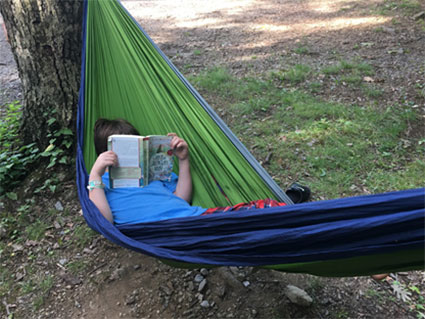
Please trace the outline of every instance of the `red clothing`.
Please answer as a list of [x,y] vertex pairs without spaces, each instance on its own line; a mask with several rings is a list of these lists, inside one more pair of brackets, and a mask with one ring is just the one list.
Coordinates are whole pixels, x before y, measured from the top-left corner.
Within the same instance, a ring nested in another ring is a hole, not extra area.
[[276,201],[272,199],[267,199],[263,200],[257,200],[246,203],[240,203],[233,206],[220,207],[210,208],[208,209],[203,213],[200,215],[207,215],[211,214],[228,212],[235,211],[240,211],[254,209],[268,208],[271,207],[284,206],[287,204]]

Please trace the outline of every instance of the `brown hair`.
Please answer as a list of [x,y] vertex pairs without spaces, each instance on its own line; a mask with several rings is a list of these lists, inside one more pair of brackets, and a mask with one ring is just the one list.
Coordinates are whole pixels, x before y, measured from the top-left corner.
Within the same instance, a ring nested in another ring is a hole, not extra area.
[[132,124],[127,121],[123,119],[107,120],[109,119],[99,118],[96,122],[94,128],[94,140],[95,148],[97,155],[99,155],[107,150],[107,143],[108,137],[115,134],[140,135],[136,128]]

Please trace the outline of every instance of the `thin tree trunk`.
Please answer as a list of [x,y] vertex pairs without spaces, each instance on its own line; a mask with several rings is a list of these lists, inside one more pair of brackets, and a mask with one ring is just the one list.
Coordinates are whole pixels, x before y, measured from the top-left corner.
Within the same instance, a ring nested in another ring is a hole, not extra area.
[[23,89],[24,102],[22,130],[24,141],[28,143],[34,141],[42,148],[48,145],[48,120],[55,117],[58,127],[74,128],[80,76],[82,15],[82,1],[78,0],[1,0],[0,11],[4,19],[13,53],[16,61]]

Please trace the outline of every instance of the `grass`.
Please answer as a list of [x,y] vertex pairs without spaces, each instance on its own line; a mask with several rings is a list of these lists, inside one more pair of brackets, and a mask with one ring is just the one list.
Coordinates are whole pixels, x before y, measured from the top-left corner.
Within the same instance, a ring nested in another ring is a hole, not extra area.
[[364,62],[360,62],[345,60],[341,60],[339,63],[327,66],[322,69],[321,72],[326,75],[335,75],[344,73],[347,74],[360,74],[369,76],[374,74],[373,67],[369,64]]
[[282,81],[291,83],[292,84],[296,84],[305,81],[307,77],[310,73],[311,72],[311,68],[309,66],[301,64],[297,64],[291,69],[285,72],[276,72],[273,74],[274,76]]
[[[324,67],[320,72],[328,77],[332,77],[337,85],[345,85],[350,87],[355,90],[360,89],[365,96],[372,99],[377,99],[383,95],[383,91],[379,89],[374,87],[371,83],[365,83],[364,81],[365,77],[369,77],[375,74],[373,67],[370,64],[363,62],[343,60],[338,63]],[[313,86],[311,88],[311,92],[314,93],[319,90]]]
[[375,300],[379,302],[379,303],[383,303],[385,296],[385,292],[376,290],[377,289],[370,288],[365,291],[365,296],[368,298],[370,298]]
[[378,10],[378,13],[386,16],[394,14],[394,12],[400,13],[404,15],[411,15],[416,13],[422,10],[421,1],[422,0],[386,0],[383,4]]
[[382,96],[384,92],[383,91],[369,86],[365,86],[364,88],[363,86],[363,91],[366,96],[370,98],[378,98]]
[[44,302],[47,297],[50,290],[53,287],[54,283],[54,277],[49,275],[44,278],[38,283],[37,288],[38,292],[36,297],[34,298],[33,302],[33,306],[35,310],[39,309],[44,303]]
[[[213,69],[193,79],[195,84],[202,90],[207,89],[212,100],[220,100],[220,107],[232,115],[229,125],[256,157],[260,162],[271,152],[273,156],[266,169],[282,186],[289,182],[288,178],[295,180],[305,180],[314,190],[315,194],[327,198],[333,198],[367,192],[380,192],[417,187],[421,187],[421,179],[416,176],[424,176],[425,166],[423,145],[419,145],[424,137],[409,137],[407,144],[403,137],[410,124],[421,122],[419,114],[413,109],[407,106],[399,105],[360,106],[334,103],[318,99],[303,91],[293,88],[282,88],[281,81],[289,80],[288,72],[280,73],[275,71],[263,78],[235,78],[224,69]],[[345,72],[362,74],[370,74],[374,71],[368,64],[346,61],[345,60],[326,72]],[[297,66],[293,69],[305,73],[309,72],[309,68]],[[380,92],[369,90],[366,94],[379,96]],[[360,81],[353,76],[353,84]]]
[[25,230],[28,239],[38,241],[44,238],[46,230],[48,227],[45,223],[39,220],[37,220],[37,221],[27,226]]
[[12,275],[10,271],[7,267],[5,267],[0,264],[0,298],[2,298],[7,295],[11,288],[13,284],[13,279]]
[[347,83],[352,85],[356,85],[357,86],[362,83],[362,77],[356,74],[352,74],[348,75],[345,75],[341,76],[340,81],[343,83]]
[[294,51],[295,53],[301,55],[309,54],[310,53],[310,49],[306,46],[299,46],[294,49]]
[[322,83],[315,81],[314,81],[309,84],[310,91],[313,93],[318,93],[322,87]]
[[88,226],[84,224],[85,225],[80,225],[75,228],[73,236],[75,242],[78,247],[86,247],[93,239],[97,234],[95,231],[91,230]]
[[78,274],[84,271],[88,266],[85,260],[78,260],[77,261],[73,261],[68,263],[66,266],[67,269],[73,274]]

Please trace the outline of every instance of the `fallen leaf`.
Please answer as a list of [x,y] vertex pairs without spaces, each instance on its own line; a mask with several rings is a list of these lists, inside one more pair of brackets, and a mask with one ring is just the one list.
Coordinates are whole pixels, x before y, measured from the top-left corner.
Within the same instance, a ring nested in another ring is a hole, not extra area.
[[28,247],[32,246],[36,246],[40,243],[34,240],[27,240],[25,243],[26,246]]
[[13,244],[12,247],[14,252],[20,251],[24,251],[22,250],[24,249],[22,245],[18,244]]
[[21,280],[25,277],[25,273],[18,272],[17,274],[16,272],[16,278],[15,276],[16,281],[20,281]]

